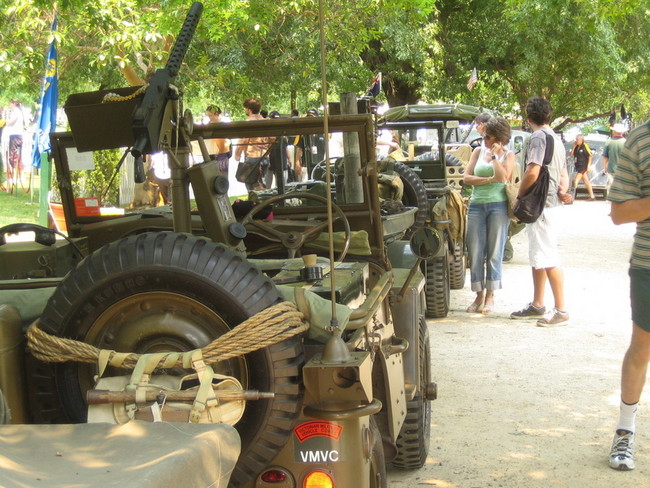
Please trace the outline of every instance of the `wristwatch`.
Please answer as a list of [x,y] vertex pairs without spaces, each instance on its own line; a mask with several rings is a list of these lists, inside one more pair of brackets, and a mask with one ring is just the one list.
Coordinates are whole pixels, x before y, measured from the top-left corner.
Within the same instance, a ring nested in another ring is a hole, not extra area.
[[497,159],[496,155],[492,155],[491,158],[492,160],[496,160]]

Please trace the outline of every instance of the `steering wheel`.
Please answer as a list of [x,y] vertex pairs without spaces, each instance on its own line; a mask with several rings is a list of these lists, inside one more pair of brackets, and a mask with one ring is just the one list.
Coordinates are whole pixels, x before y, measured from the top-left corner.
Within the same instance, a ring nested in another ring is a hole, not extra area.
[[470,145],[472,149],[474,149],[482,144],[483,139],[481,136],[470,141],[469,144]]
[[[281,231],[278,226],[287,222],[276,223],[272,220],[266,221],[253,218],[263,210],[277,202],[292,199],[299,199],[314,200],[323,204],[327,204],[327,199],[321,196],[302,192],[296,192],[272,197],[256,206],[240,221],[251,233],[255,233],[268,240],[279,244],[266,249],[270,250],[278,248],[287,249],[289,258],[296,258],[296,252],[324,231],[327,231],[327,220],[313,220],[305,221],[305,230],[301,232],[297,230]],[[340,207],[332,202],[332,210],[334,215],[333,222],[341,220],[344,227],[345,237],[342,249],[336,263],[341,262],[347,254],[351,238],[351,232],[349,222]]]
[[[326,166],[326,160],[324,159],[317,163],[312,169],[310,177],[311,180],[316,180],[323,181],[325,180]],[[342,159],[338,156],[334,156],[329,158],[329,162],[330,166],[334,167],[338,159]]]

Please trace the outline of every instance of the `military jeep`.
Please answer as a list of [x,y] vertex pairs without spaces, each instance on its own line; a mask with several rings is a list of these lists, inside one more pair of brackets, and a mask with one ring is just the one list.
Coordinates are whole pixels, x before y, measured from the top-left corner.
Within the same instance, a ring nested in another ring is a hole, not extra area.
[[480,112],[479,108],[458,104],[452,105],[444,104],[424,105],[396,106],[385,112],[378,121],[378,130],[390,130],[399,142],[401,148],[391,154],[418,177],[414,178],[405,173],[404,203],[418,207],[416,222],[421,226],[431,227],[440,233],[440,239],[446,243],[435,258],[422,264],[427,283],[426,287],[427,315],[436,318],[445,317],[449,310],[450,289],[462,289],[465,283],[467,262],[465,249],[466,199],[463,194],[462,179],[473,148],[459,136],[460,122],[471,122]]
[[[386,487],[385,466],[415,470],[425,463],[429,445],[430,401],[436,397],[436,386],[431,381],[431,351],[425,317],[425,279],[419,270],[422,261],[437,255],[446,244],[436,234],[418,230],[409,241],[400,238],[412,227],[417,209],[398,205],[387,213],[379,198],[373,119],[366,115],[269,120],[194,126],[190,114],[182,110],[182,94],[172,84],[182,57],[175,46],[166,68],[158,71],[148,86],[79,94],[67,102],[72,132],[52,134],[53,154],[67,233],[64,239],[54,239],[55,232],[28,224],[0,229],[0,235],[35,230],[34,242],[0,244],[0,263],[7,263],[0,280],[0,322],[15,354],[3,358],[0,388],[5,394],[13,422],[80,424],[98,418],[105,422],[200,420],[192,414],[216,403],[200,401],[194,387],[183,380],[194,372],[187,362],[166,362],[171,354],[202,351],[219,340],[227,358],[208,363],[215,375],[241,388],[242,417],[234,422],[242,449],[229,479],[232,487]],[[312,134],[343,140],[341,169],[333,179],[326,169],[324,178],[286,185],[281,167],[275,167],[275,186],[248,194],[244,207],[230,204],[228,177],[205,150],[205,139],[222,138],[241,144],[254,139],[270,147],[283,137]],[[266,312],[285,302],[297,310],[309,330],[271,342],[255,335],[241,354],[228,354],[240,344],[244,324],[266,325]],[[134,190],[147,183],[146,158],[160,151],[168,157],[171,204],[133,205]],[[48,360],[59,353],[43,353],[32,339],[35,328],[58,344],[63,337],[97,353],[98,361]],[[94,184],[100,158],[111,168],[105,184]],[[121,352],[140,356],[132,374],[126,362],[112,362]],[[165,397],[178,393],[188,407],[169,410]],[[29,470],[13,474],[16,483],[35,483]],[[209,452],[194,460],[204,465],[218,461],[219,453]],[[145,376],[172,386],[146,391]],[[155,359],[133,384],[142,358]],[[26,328],[35,320],[29,330],[30,353],[22,354]],[[199,21],[187,19],[180,37],[188,42],[187,24]],[[98,415],[95,402],[112,404]],[[57,473],[38,473],[52,481]],[[390,262],[389,255],[399,256],[399,263]],[[131,373],[131,384],[119,383]]]

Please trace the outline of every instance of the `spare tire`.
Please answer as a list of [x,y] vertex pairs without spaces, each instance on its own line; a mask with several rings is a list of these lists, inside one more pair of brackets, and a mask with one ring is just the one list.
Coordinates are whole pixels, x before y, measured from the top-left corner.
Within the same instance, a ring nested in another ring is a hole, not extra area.
[[[142,353],[189,350],[205,346],[246,319],[281,300],[274,283],[246,260],[223,246],[203,238],[171,232],[161,232],[134,235],[104,246],[83,260],[61,283],[49,301],[40,319],[40,327],[48,333],[83,341],[104,349]],[[301,408],[302,399],[301,368],[304,360],[300,338],[292,338],[267,348],[213,365],[216,372],[237,377],[245,389],[275,392],[275,399],[248,402],[242,419],[236,426],[241,436],[242,452],[231,479],[231,485],[240,486],[257,474],[285,444]],[[40,363],[32,398],[37,422],[59,421],[84,422],[86,418],[85,391],[92,387],[96,367],[74,363],[53,365]]]
[[445,166],[452,166],[454,167],[463,166],[463,162],[460,159],[453,155],[448,153],[445,153]]
[[414,223],[404,237],[408,239],[416,229],[424,226],[429,216],[429,205],[427,197],[426,187],[418,175],[410,167],[403,163],[399,162],[395,162],[394,169],[399,175],[404,185],[404,192],[402,202],[407,206],[415,207],[418,209],[415,215],[415,219]]

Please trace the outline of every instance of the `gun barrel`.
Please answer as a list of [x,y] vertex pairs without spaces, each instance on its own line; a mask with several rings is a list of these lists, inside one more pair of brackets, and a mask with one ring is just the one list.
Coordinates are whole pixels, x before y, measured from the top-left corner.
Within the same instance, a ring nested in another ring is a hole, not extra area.
[[169,57],[166,66],[172,79],[177,75],[194,34],[203,10],[203,4],[199,2],[194,2],[189,11]]

